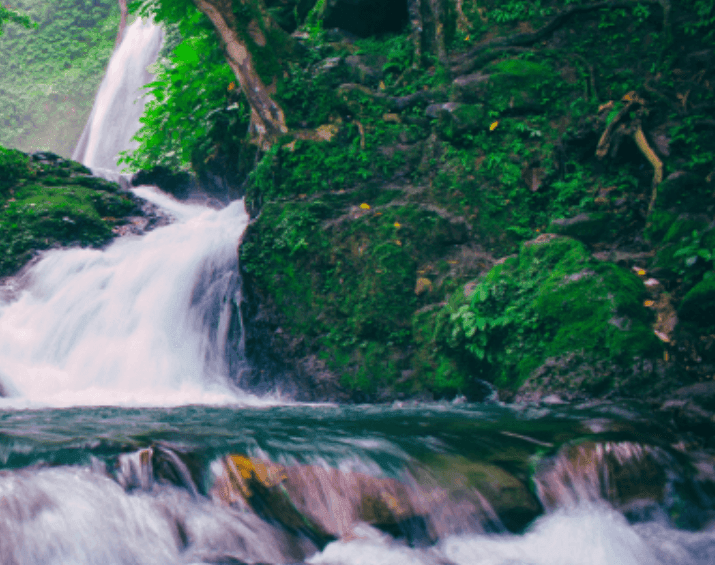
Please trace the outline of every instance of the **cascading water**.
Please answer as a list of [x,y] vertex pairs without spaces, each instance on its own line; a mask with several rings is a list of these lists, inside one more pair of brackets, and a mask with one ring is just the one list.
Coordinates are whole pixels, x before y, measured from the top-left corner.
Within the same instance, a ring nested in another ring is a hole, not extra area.
[[[51,250],[0,289],[0,410],[0,565],[236,565],[249,563],[339,565],[710,565],[715,562],[715,457],[708,453],[687,454],[639,412],[617,406],[517,410],[493,404],[403,404],[392,406],[300,406],[252,397],[234,386],[237,377],[225,354],[237,337],[230,332],[238,285],[236,248],[249,219],[240,200],[220,210],[179,202],[151,187],[139,187],[134,193],[165,210],[175,222],[142,236],[125,236],[103,250]],[[134,22],[113,58],[75,156],[89,166],[116,170],[116,156],[137,128],[140,104],[134,104],[148,64],[156,55],[162,32],[150,24]]]
[[52,251],[14,280],[16,300],[0,306],[0,378],[11,403],[26,401],[54,405],[93,404],[177,404],[195,402],[235,402],[249,398],[232,387],[225,360],[229,324],[236,287],[237,268],[236,245],[249,219],[240,200],[219,211],[199,206],[178,203],[168,196],[148,188],[138,188],[135,193],[171,212],[177,221],[142,237],[123,237],[105,250],[77,249]]
[[72,158],[93,169],[102,169],[110,171],[120,171],[117,162],[119,152],[136,148],[138,144],[132,139],[139,128],[147,97],[141,88],[153,79],[148,68],[157,58],[163,38],[162,29],[151,22],[138,19],[125,30],[121,43],[111,58],[107,71],[98,91],[91,114],[74,152]]

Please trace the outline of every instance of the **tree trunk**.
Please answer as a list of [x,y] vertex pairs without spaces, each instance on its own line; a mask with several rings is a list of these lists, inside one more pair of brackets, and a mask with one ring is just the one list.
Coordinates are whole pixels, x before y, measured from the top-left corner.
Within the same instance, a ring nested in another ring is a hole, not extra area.
[[[266,38],[260,26],[253,19],[241,28],[245,29],[244,37],[240,37],[233,12],[232,0],[192,0],[198,9],[209,18],[221,39],[226,58],[236,77],[252,109],[251,127],[260,148],[267,150],[279,136],[288,132],[282,108],[274,102],[256,69],[248,45],[249,41],[258,47],[266,47]],[[239,0],[244,4],[251,1],[258,6],[261,14],[269,21],[261,2],[254,0]]]

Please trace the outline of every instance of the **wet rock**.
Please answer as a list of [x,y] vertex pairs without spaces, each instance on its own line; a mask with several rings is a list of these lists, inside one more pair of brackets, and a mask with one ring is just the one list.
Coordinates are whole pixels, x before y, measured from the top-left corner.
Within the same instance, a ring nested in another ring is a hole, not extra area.
[[[462,500],[473,507],[468,511],[464,505],[461,509],[465,523],[476,514],[484,513],[481,519],[493,520],[495,524],[499,524],[514,532],[521,531],[542,512],[541,504],[522,481],[500,467],[486,462],[471,461],[460,455],[433,455],[425,462],[426,467],[421,473],[425,485],[434,482],[449,493],[449,501]],[[449,526],[445,523],[441,529],[449,531]],[[416,474],[419,481],[421,476],[418,470]]]
[[350,536],[354,526],[361,522],[384,528],[394,527],[407,520],[413,519],[428,512],[430,501],[421,497],[410,487],[394,479],[373,477],[362,473],[344,471],[308,465],[282,466],[266,460],[239,455],[224,457],[222,473],[217,477],[211,490],[211,496],[215,499],[244,509],[250,509],[265,517],[276,520],[291,531],[302,531],[318,542]]
[[691,432],[704,438],[709,438],[715,431],[715,382],[703,382],[680,388],[673,392],[660,408],[660,412],[670,418],[678,430]]
[[651,501],[657,504],[664,503],[670,467],[677,467],[677,463],[665,452],[659,448],[629,441],[615,442],[586,442],[563,447],[556,456],[543,460],[538,464],[534,477],[534,481],[539,498],[547,509],[574,505],[579,503],[606,500],[624,512],[632,504],[638,504],[642,501]]
[[165,192],[173,195],[180,199],[186,198],[195,187],[195,182],[189,173],[182,171],[177,172],[163,166],[156,166],[149,170],[141,170],[133,175],[130,182],[132,186],[149,185],[156,186]]

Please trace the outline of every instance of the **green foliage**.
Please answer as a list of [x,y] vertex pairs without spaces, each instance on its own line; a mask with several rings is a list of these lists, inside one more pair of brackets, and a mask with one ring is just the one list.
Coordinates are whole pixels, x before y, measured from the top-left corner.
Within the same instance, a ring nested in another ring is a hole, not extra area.
[[499,7],[493,9],[488,12],[487,17],[496,23],[501,24],[528,20],[537,17],[545,16],[550,13],[550,9],[543,6],[541,0],[537,0],[534,2],[522,0],[507,0],[509,1],[499,3]]
[[0,195],[4,195],[13,186],[20,180],[28,176],[29,170],[29,160],[28,156],[21,152],[16,150],[0,147]]
[[247,131],[250,114],[248,106],[236,85],[235,78],[223,55],[205,18],[199,11],[193,8],[183,20],[191,24],[192,34],[183,38],[174,48],[169,56],[156,65],[156,79],[145,87],[154,98],[148,104],[141,120],[142,126],[135,138],[141,144],[136,150],[124,154],[121,161],[134,170],[160,165],[172,168],[201,168],[217,154],[217,149],[237,160]]
[[575,368],[568,361],[574,354],[580,362],[596,363],[605,361],[628,373],[638,358],[651,357],[658,355],[659,346],[649,327],[651,315],[642,305],[645,290],[638,278],[612,264],[595,262],[580,243],[567,238],[558,238],[549,242],[524,246],[518,255],[493,268],[474,288],[469,296],[447,305],[436,321],[435,342],[457,357],[467,354],[476,365],[475,374],[493,381],[500,387],[517,388],[549,359],[563,364],[561,368],[566,373]]
[[28,16],[24,14],[21,14],[5,6],[0,5],[0,36],[3,32],[3,27],[6,22],[14,23],[23,27],[28,28],[32,28],[32,22]]
[[32,19],[33,25],[27,29],[15,26],[7,28],[0,39],[0,52],[4,53],[0,61],[0,144],[17,147],[24,150],[50,150],[68,156],[72,152],[90,112],[96,90],[100,82],[114,45],[119,21],[119,11],[116,0],[16,0],[12,5]]
[[[122,218],[135,211],[135,202],[127,195],[117,194],[117,185],[89,176],[89,171],[77,163],[61,160],[51,164],[42,164],[31,161],[27,155],[0,147],[0,178],[4,181],[0,196],[4,202],[0,210],[0,276],[10,275],[32,258],[37,251],[56,246],[74,245],[95,246],[102,245],[112,238],[112,227],[122,222]],[[9,193],[13,196],[9,198],[3,193]]]
[[684,29],[685,33],[691,36],[701,35],[704,41],[712,43],[715,39],[715,4],[710,0],[686,0],[683,4],[693,11],[695,16],[686,23]]

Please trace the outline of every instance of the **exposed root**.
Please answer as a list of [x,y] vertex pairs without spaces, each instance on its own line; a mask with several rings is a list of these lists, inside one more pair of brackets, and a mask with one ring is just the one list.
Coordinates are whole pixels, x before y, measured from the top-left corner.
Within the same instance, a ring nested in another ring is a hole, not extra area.
[[612,121],[608,124],[601,137],[597,145],[596,154],[599,159],[604,158],[608,153],[614,138],[614,132],[616,132],[621,120],[628,114],[634,105],[641,101],[631,100],[621,109]]
[[649,217],[653,209],[657,195],[657,187],[662,182],[663,176],[663,166],[662,162],[655,153],[648,143],[640,124],[639,123],[633,136],[638,147],[654,168],[654,174],[652,182],[652,192],[647,214]]

